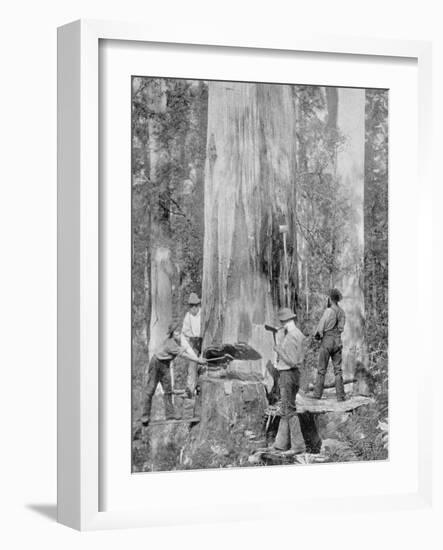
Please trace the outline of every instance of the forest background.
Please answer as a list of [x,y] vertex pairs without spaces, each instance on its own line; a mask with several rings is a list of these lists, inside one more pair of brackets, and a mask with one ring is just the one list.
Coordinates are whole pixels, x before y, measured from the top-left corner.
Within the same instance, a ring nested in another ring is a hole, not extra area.
[[[280,146],[277,135],[262,136],[260,158],[267,158],[268,166],[262,167],[268,187],[273,181],[278,196],[261,196],[259,206],[248,212],[231,203],[235,221],[229,224],[229,239],[248,232],[248,227],[238,228],[238,219],[253,217],[256,236],[252,250],[253,272],[260,272],[271,300],[263,313],[269,318],[286,300],[297,313],[299,327],[306,334],[311,334],[324,308],[328,287],[347,281],[357,294],[358,310],[349,317],[353,330],[345,372],[352,373],[356,359],[363,361],[374,378],[376,402],[374,406],[355,413],[335,436],[351,448],[358,459],[368,460],[387,457],[379,426],[387,426],[388,405],[388,92],[384,90],[363,90],[364,167],[360,213],[355,206],[359,199],[344,186],[338,167],[340,154],[347,148],[347,136],[343,134],[337,120],[341,97],[337,89],[302,85],[284,86],[259,84],[255,125],[274,117],[287,129],[284,155],[292,161],[282,171],[280,159],[271,157]],[[229,204],[211,195],[208,175],[214,162],[223,162],[220,142],[232,142],[232,136],[219,130],[224,121],[217,120],[221,104],[229,105],[227,118],[238,124],[238,113],[250,99],[249,90],[237,84],[142,77],[134,77],[132,83],[132,330],[133,337],[132,364],[133,418],[139,418],[149,357],[164,337],[170,319],[183,319],[189,292],[203,293],[205,343],[221,342],[234,332],[238,339],[255,340],[251,330],[252,311],[242,318],[241,310],[227,313],[226,295],[241,294],[242,288],[211,287],[211,281],[247,276],[250,266],[226,274],[218,272],[217,259],[230,252],[233,265],[237,261],[235,251],[217,250],[218,258],[209,262],[216,241],[208,233],[208,217],[224,217],[223,205]],[[318,349],[314,346],[309,349],[306,361],[306,382],[313,379]],[[235,160],[238,169],[254,155],[243,136],[237,144],[244,148]],[[187,363],[176,361],[175,384],[178,389],[185,386]],[[277,228],[282,222],[290,226],[287,244],[288,266],[285,266],[282,239]],[[235,179],[225,177],[225,200],[236,184]],[[240,317],[240,322],[233,327],[223,318],[228,315]],[[363,243],[359,250],[355,229],[360,226]],[[289,112],[274,112],[287,104]],[[232,91],[237,85],[240,92],[232,99]],[[262,207],[265,201],[272,204],[271,210]],[[206,274],[206,294],[203,289]]]

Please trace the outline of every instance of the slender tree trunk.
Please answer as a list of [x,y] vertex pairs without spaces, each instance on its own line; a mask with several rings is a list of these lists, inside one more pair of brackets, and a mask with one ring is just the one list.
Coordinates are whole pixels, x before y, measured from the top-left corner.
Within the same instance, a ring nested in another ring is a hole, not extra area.
[[144,273],[144,336],[144,343],[146,347],[148,344],[148,330],[150,329],[151,315],[151,258],[149,246],[146,246],[145,252]]
[[[347,319],[343,335],[344,361],[345,375],[351,376],[355,367],[354,360],[367,361],[364,334],[364,299],[363,278],[364,256],[364,192],[365,118],[365,90],[340,88],[338,94],[338,105],[337,124],[338,130],[347,137],[347,145],[337,154],[337,174],[345,196],[349,197],[352,215],[352,219],[347,221],[346,229],[348,233],[344,250],[340,251],[340,266],[335,278],[336,284],[341,286],[343,295],[342,307],[345,311]],[[347,352],[349,360],[345,360]]]
[[[164,214],[162,210],[157,208],[151,212],[150,235],[151,244],[150,249],[150,300],[151,306],[149,340],[149,353],[150,357],[166,336],[167,329],[172,317],[172,279],[174,271],[171,254],[167,223],[164,219]],[[151,116],[148,121],[149,135],[148,151],[149,155],[149,177],[152,188],[156,187],[161,147],[158,139],[159,123],[155,114],[164,112],[166,108],[166,87],[163,79],[151,79],[147,89],[147,103]]]

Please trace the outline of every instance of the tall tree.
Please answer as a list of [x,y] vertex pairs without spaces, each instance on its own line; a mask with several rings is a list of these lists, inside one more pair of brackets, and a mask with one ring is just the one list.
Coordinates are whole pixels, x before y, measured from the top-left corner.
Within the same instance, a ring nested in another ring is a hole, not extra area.
[[200,292],[203,248],[203,196],[207,111],[207,87],[205,82],[143,77],[135,77],[133,81],[132,110],[132,260],[133,378],[135,395],[134,406],[139,407],[143,372],[148,362],[148,357],[165,337],[167,326],[174,317],[178,320],[183,317],[187,297],[191,291]]
[[[297,141],[298,158],[296,219],[299,236],[298,258],[300,275],[303,281],[300,298],[300,320],[305,332],[312,332],[326,303],[327,289],[335,285],[342,289],[345,297],[343,304],[348,314],[348,321],[345,333],[345,356],[347,361],[351,345],[355,345],[355,339],[361,339],[362,320],[363,296],[360,288],[363,252],[363,184],[364,92],[360,90],[306,86],[295,86],[299,107]],[[310,353],[308,358],[311,365],[315,364],[316,357]],[[352,370],[352,360],[347,369]]]
[[366,93],[365,112],[365,167],[364,206],[365,241],[364,270],[365,274],[364,289],[366,312],[366,328],[369,351],[371,361],[370,365],[382,386],[382,390],[387,390],[388,303],[388,143],[388,90],[368,89]]
[[341,226],[340,231],[342,235],[340,248],[337,252],[339,259],[339,268],[333,284],[341,288],[343,295],[342,306],[346,313],[347,320],[343,336],[343,345],[345,354],[344,369],[348,375],[352,375],[355,369],[356,361],[367,362],[365,334],[364,273],[364,173],[365,149],[365,91],[361,89],[338,88],[339,105],[337,119],[337,128],[340,133],[346,136],[346,142],[337,152],[336,170],[340,185],[340,194],[346,197],[349,208],[346,221]]
[[[211,82],[209,86],[208,139],[205,187],[205,231],[203,277],[204,343],[219,341],[246,341],[260,351],[265,360],[273,358],[272,339],[264,335],[263,325],[266,321],[273,320],[275,309],[281,304],[284,257],[283,242],[280,225],[288,225],[287,250],[289,259],[294,257],[296,240],[294,215],[296,158],[295,151],[295,102],[291,86],[222,82]],[[290,283],[294,288],[297,284],[297,269],[293,269]]]

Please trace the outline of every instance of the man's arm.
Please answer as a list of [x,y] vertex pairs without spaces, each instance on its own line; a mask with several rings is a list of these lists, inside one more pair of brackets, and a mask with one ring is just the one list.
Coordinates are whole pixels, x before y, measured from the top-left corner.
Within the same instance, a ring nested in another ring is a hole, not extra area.
[[281,358],[287,365],[292,365],[294,364],[290,358],[287,354],[285,349],[281,346],[276,345],[275,347],[274,345],[274,349],[277,354],[279,359]]
[[207,362],[206,360],[202,358],[198,358],[195,354],[192,356],[186,352],[181,355],[191,361],[201,365],[205,365]]
[[315,336],[317,333],[320,338],[323,338],[326,322],[328,321],[330,314],[332,310],[328,307],[324,312],[319,322],[315,332]]
[[321,338],[323,337],[325,324],[328,316],[328,309],[326,309],[323,314],[317,326],[315,333],[315,335]]
[[299,344],[296,338],[287,335],[281,344],[274,347],[274,349],[278,355],[287,365],[291,366],[295,366],[298,362],[299,355],[298,350]]
[[185,346],[178,345],[176,342],[170,342],[167,347],[167,351],[172,355],[176,357],[183,357],[193,362],[200,364],[206,364],[206,361],[202,359],[199,359],[195,353],[187,342]]
[[181,347],[184,348],[185,352],[189,359],[189,356],[194,358],[197,359],[197,356],[192,347],[187,339],[184,334],[181,334]]

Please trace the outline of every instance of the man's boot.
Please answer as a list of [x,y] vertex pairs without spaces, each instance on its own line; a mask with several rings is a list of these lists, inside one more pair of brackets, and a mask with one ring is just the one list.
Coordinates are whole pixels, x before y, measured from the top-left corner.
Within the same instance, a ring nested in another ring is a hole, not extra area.
[[306,452],[306,448],[304,438],[301,429],[299,419],[297,414],[295,414],[289,418],[289,429],[291,444],[291,450],[298,454]]
[[313,398],[317,399],[321,399],[323,392],[325,378],[325,374],[323,374],[317,373],[317,376],[315,385],[313,393]]
[[285,451],[289,450],[290,446],[290,438],[289,423],[287,417],[281,417],[279,422],[279,426],[278,430],[273,447],[276,450],[281,451]]
[[335,381],[336,397],[338,402],[340,402],[345,401],[346,397],[344,387],[343,378],[341,374],[337,374],[336,376],[335,374]]

